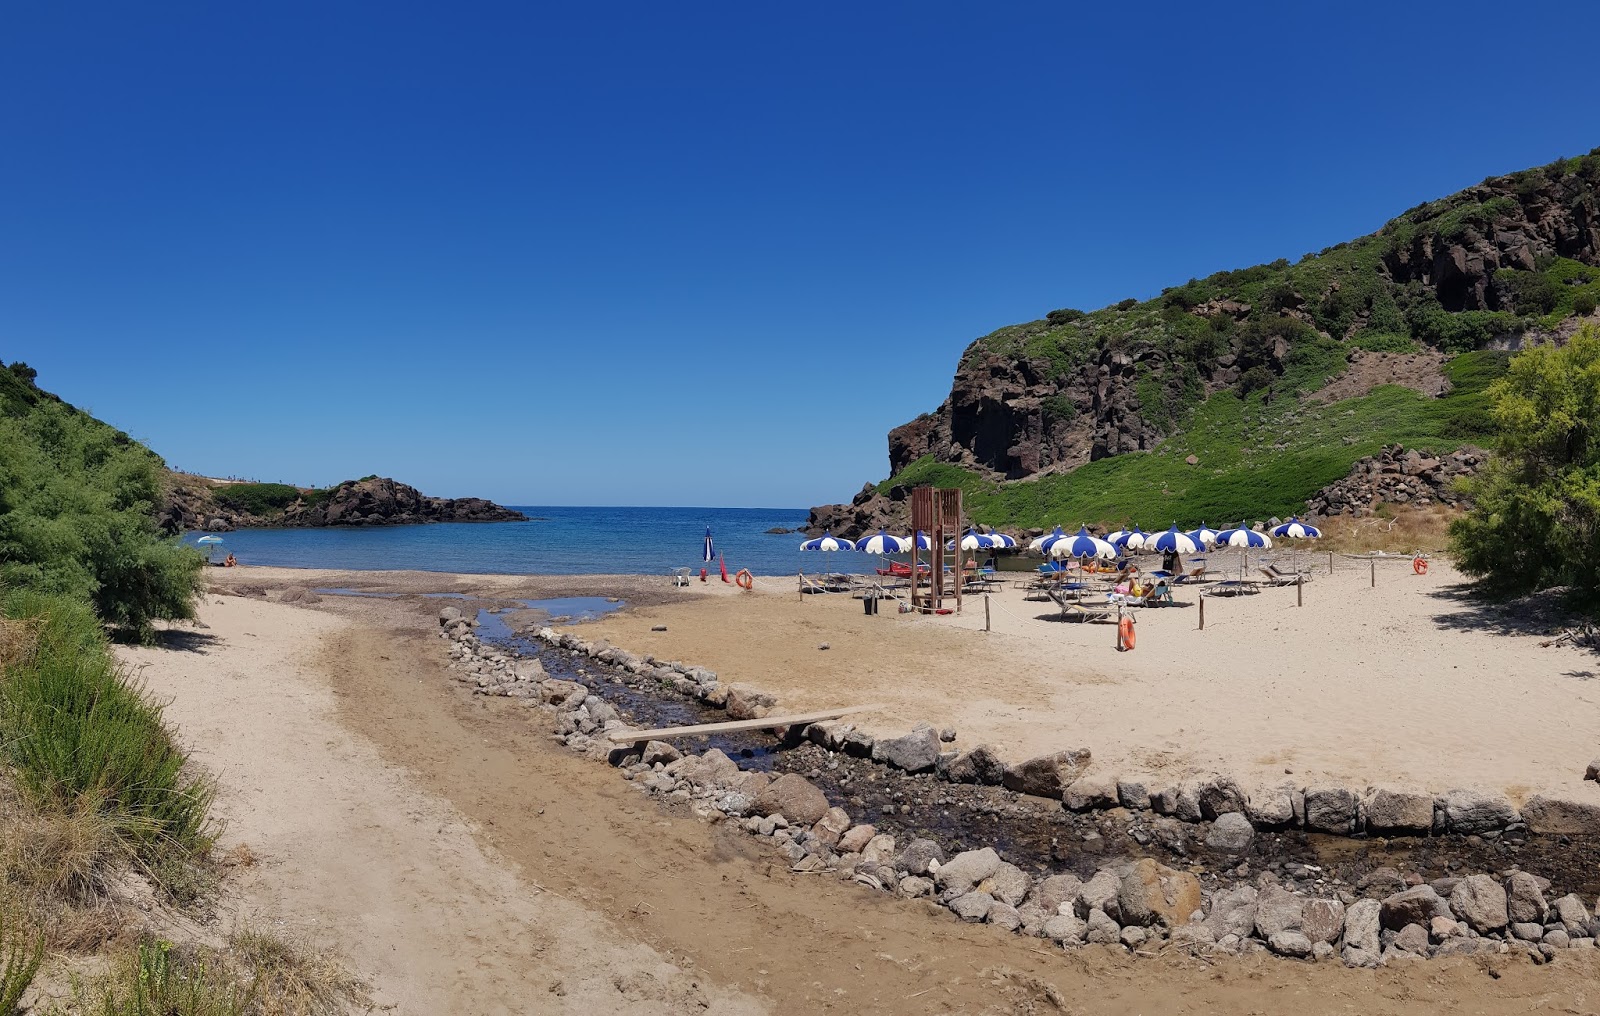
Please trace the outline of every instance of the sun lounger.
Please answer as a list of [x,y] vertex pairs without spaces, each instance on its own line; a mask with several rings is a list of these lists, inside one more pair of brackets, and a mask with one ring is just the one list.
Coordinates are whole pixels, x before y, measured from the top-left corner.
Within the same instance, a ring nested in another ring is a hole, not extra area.
[[1286,579],[1292,582],[1297,581],[1311,581],[1312,577],[1309,572],[1301,571],[1284,571],[1278,567],[1275,563],[1267,563],[1265,570],[1278,577]]
[[1054,601],[1060,610],[1060,620],[1086,623],[1114,621],[1114,611],[1102,606],[1086,606],[1069,598],[1066,594],[1052,590],[1047,590],[1050,599]]
[[1175,584],[1183,584],[1196,583],[1205,581],[1204,576],[1206,569],[1203,565],[1186,572],[1175,576],[1173,580]]
[[1267,584],[1274,587],[1298,585],[1305,577],[1301,575],[1280,573],[1273,569],[1260,567],[1259,571]]
[[800,592],[804,594],[816,594],[831,592],[825,582],[807,576],[803,573],[799,574]]
[[675,569],[671,574],[672,583],[674,587],[686,587],[690,585],[691,568],[686,567]]
[[1252,595],[1260,592],[1258,584],[1252,580],[1226,579],[1211,584],[1205,592],[1205,595],[1214,596],[1227,596]]

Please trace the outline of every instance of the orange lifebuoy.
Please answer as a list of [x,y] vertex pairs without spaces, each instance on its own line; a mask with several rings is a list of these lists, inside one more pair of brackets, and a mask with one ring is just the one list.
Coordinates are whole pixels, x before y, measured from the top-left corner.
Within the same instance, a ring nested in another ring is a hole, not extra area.
[[1132,616],[1124,616],[1119,622],[1119,632],[1118,647],[1119,651],[1132,651],[1135,647],[1135,624]]
[[1413,569],[1415,574],[1419,575],[1423,575],[1427,574],[1428,568],[1428,561],[1420,556],[1416,556],[1413,561]]
[[751,572],[745,569],[740,569],[735,576],[735,582],[739,587],[748,591],[753,589],[753,576]]

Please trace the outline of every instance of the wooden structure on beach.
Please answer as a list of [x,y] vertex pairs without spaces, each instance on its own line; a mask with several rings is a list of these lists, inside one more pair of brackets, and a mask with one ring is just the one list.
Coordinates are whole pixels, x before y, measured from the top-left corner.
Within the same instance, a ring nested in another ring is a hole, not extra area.
[[[912,562],[912,606],[917,609],[930,612],[944,610],[944,600],[953,595],[956,613],[961,611],[963,578],[961,541],[962,535],[962,491],[958,488],[917,487],[911,491],[911,522],[913,533]],[[931,573],[928,587],[925,592],[920,579],[919,552],[914,539],[918,531],[928,536]],[[947,542],[952,543],[954,549],[950,563],[951,569],[947,574]]]

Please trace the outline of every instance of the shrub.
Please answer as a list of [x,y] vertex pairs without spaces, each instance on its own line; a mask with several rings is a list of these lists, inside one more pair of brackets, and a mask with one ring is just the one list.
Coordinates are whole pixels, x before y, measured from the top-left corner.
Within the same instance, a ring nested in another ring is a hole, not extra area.
[[1600,437],[1592,422],[1600,417],[1600,329],[1585,324],[1566,347],[1535,346],[1512,358],[1507,375],[1490,388],[1491,414],[1497,426],[1496,455],[1487,469],[1466,483],[1475,506],[1451,527],[1452,548],[1462,569],[1498,592],[1524,593],[1556,585],[1570,585],[1592,603],[1600,592]]
[[1063,308],[1049,312],[1046,319],[1050,326],[1059,326],[1071,323],[1086,317],[1085,312],[1072,308]]
[[1125,298],[1114,305],[1117,310],[1122,311],[1130,310],[1139,305],[1139,300],[1133,298]]
[[132,635],[148,635],[153,619],[192,619],[203,561],[199,553],[159,534],[153,514],[161,498],[160,459],[122,434],[19,381],[0,394],[0,585],[77,596],[91,602],[105,621]]
[[1573,310],[1576,315],[1585,316],[1592,314],[1596,310],[1597,300],[1595,294],[1584,292],[1573,297]]
[[1551,312],[1559,305],[1562,295],[1562,284],[1542,271],[1522,271],[1510,269],[1501,269],[1495,273],[1494,279],[1497,289],[1503,291],[1509,298],[1516,313],[1527,315],[1541,315]]
[[170,852],[202,853],[213,840],[208,811],[214,792],[209,780],[188,770],[186,757],[163,725],[161,708],[151,703],[117,663],[91,610],[73,599],[15,591],[4,602],[7,618],[40,618],[38,649],[6,665],[0,689],[0,757],[14,767],[23,790],[66,811],[87,804],[113,817],[136,853],[151,862]]
[[1417,351],[1418,345],[1409,335],[1363,329],[1352,338],[1351,343],[1360,349],[1376,352],[1410,353]]
[[10,921],[0,918],[0,1016],[16,1016],[21,1012],[20,1005],[22,997],[34,979],[43,958],[44,942],[41,935],[20,930]]
[[302,497],[297,487],[279,483],[239,483],[217,488],[213,496],[219,504],[260,516],[270,515],[283,509]]
[[248,1016],[255,993],[253,983],[240,984],[224,969],[199,950],[175,950],[170,942],[150,941],[141,944],[119,964],[106,979],[99,1005],[86,998],[79,999],[82,1010],[95,1009],[107,1016]]

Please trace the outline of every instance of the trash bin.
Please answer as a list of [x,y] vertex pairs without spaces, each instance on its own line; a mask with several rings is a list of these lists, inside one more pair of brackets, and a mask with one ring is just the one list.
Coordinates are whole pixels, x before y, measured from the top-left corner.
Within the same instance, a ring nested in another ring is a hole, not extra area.
[[878,598],[869,594],[863,597],[864,615],[876,615],[878,612]]

